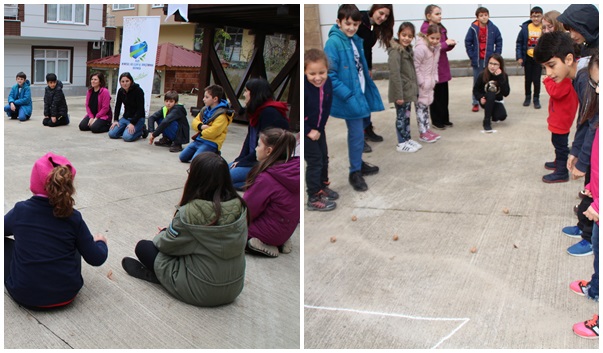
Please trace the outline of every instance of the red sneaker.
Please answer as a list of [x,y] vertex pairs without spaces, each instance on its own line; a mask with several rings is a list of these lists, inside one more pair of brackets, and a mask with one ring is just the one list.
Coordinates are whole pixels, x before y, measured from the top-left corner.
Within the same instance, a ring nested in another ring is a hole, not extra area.
[[479,106],[478,104],[474,104],[472,108],[472,112],[478,112],[479,110]]

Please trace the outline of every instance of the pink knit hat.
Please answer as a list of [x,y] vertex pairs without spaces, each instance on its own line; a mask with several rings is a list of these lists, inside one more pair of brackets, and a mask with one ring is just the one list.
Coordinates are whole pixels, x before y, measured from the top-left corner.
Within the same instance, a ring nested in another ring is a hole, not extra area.
[[65,157],[50,152],[37,160],[33,166],[30,181],[30,189],[34,195],[43,195],[47,196],[47,192],[45,190],[45,184],[50,173],[55,167],[60,165],[67,166],[70,168],[74,178],[75,178],[76,170],[68,159]]

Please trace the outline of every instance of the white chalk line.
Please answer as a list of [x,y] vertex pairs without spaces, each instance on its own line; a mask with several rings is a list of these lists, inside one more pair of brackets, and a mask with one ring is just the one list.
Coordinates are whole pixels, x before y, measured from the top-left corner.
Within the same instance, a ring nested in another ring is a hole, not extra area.
[[391,313],[387,313],[372,311],[368,311],[353,309],[341,308],[327,307],[308,305],[304,305],[305,308],[311,309],[333,311],[340,311],[356,313],[361,314],[365,314],[383,316],[403,318],[416,320],[435,321],[462,321],[462,323],[457,327],[449,334],[443,338],[438,342],[430,349],[435,349],[444,342],[451,337],[467,323],[471,320],[468,318],[432,318]]

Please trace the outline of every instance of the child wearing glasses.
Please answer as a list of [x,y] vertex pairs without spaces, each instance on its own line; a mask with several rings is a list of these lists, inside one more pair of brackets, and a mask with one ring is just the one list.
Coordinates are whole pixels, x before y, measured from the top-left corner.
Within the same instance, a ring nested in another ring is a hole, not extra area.
[[522,25],[516,41],[516,61],[525,68],[525,100],[522,106],[529,106],[532,92],[532,83],[534,87],[534,93],[533,100],[535,109],[540,109],[541,107],[539,100],[540,88],[540,83],[542,72],[542,67],[534,59],[534,50],[542,33],[542,25],[543,11],[541,7],[535,6],[530,10],[530,20],[525,21]]
[[510,92],[508,77],[504,70],[504,61],[501,55],[496,53],[491,55],[488,59],[486,68],[479,75],[474,85],[473,90],[474,97],[479,101],[479,103],[484,110],[483,133],[493,133],[497,130],[493,130],[491,124],[492,121],[496,122],[505,120],[507,115],[503,100]]

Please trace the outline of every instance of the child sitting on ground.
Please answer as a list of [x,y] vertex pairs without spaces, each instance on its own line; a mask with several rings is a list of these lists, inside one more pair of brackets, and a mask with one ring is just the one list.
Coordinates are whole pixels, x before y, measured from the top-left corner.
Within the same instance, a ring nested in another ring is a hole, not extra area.
[[218,85],[212,85],[205,88],[204,93],[203,101],[205,105],[201,111],[194,119],[190,126],[198,132],[193,136],[192,141],[189,146],[180,153],[179,157],[182,162],[188,163],[198,155],[203,152],[209,152],[220,153],[222,145],[226,137],[229,125],[232,121],[234,116],[234,111],[230,110],[227,100],[223,99],[224,91],[222,87]]
[[[92,266],[101,266],[108,257],[107,240],[102,234],[92,236],[81,214],[73,208],[75,202],[73,198],[75,191],[73,183],[76,170],[67,158],[52,153],[48,153],[35,162],[31,174],[30,189],[34,196],[28,200],[19,202],[4,217],[4,283],[9,295],[21,306],[35,310],[47,310],[68,305],[73,301],[83,285],[81,273],[81,257]],[[8,237],[14,234],[14,240]]]
[[249,226],[248,245],[248,250],[272,257],[277,257],[280,253],[291,253],[291,237],[300,220],[300,157],[293,157],[296,142],[295,137],[292,133],[280,128],[271,128],[261,131],[256,152],[258,162],[248,174],[247,183],[247,189],[243,196],[249,208],[251,222]]
[[[188,143],[190,134],[189,130],[186,110],[182,104],[178,104],[179,96],[176,91],[171,90],[165,93],[164,100],[165,106],[152,115],[148,117],[148,130],[150,135],[149,144],[153,144],[155,138],[162,134],[162,138],[154,143],[157,146],[169,147],[169,152],[178,152],[182,151],[182,144]],[[155,131],[155,123],[159,124]]]
[[307,207],[309,211],[329,211],[336,208],[335,200],[340,196],[329,188],[328,167],[328,151],[325,128],[330,112],[333,92],[332,83],[328,75],[328,60],[324,52],[318,49],[309,49],[304,56],[304,72],[305,76],[304,85],[304,134],[304,158],[307,164],[306,173],[306,182],[308,198]]
[[12,87],[8,97],[8,103],[4,108],[5,111],[10,119],[18,119],[21,121],[26,121],[32,116],[32,104],[30,86],[30,82],[26,78],[26,74],[20,71],[16,76],[16,84]]
[[46,75],[47,87],[45,88],[44,103],[44,114],[43,125],[45,126],[54,127],[69,124],[68,108],[64,94],[62,90],[63,85],[61,81],[59,81],[54,73],[50,73]]
[[476,98],[484,109],[483,132],[488,133],[493,133],[497,131],[491,128],[491,121],[497,122],[506,120],[507,115],[503,100],[510,93],[510,89],[508,77],[504,70],[504,61],[501,55],[494,53],[488,59],[487,66],[478,77],[473,88],[473,93]]
[[136,246],[135,251],[138,260],[128,257],[122,260],[123,269],[133,277],[160,284],[174,297],[188,304],[204,307],[218,306],[233,302],[243,289],[246,263],[245,258],[245,244],[247,240],[249,218],[246,204],[233,187],[227,162],[218,154],[207,152],[199,155],[193,159],[178,208],[169,226],[161,230],[152,240],[140,240]]

